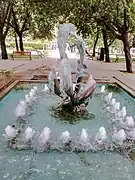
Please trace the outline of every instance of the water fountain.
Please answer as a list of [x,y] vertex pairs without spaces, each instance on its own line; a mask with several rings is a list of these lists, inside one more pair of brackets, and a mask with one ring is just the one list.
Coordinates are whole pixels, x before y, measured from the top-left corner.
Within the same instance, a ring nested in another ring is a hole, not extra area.
[[29,95],[30,94],[26,94],[25,96],[25,100],[26,104],[31,104],[31,99]]
[[50,139],[51,132],[49,128],[47,127],[45,127],[39,136],[39,142],[44,146]]
[[106,131],[104,127],[100,127],[95,137],[96,142],[99,144],[103,144],[106,139],[107,139],[107,135]]
[[43,91],[48,92],[49,92],[49,89],[46,83]]
[[110,102],[112,98],[112,92],[108,93],[105,97],[105,101],[108,103],[110,103]]
[[100,93],[104,93],[105,91],[105,85],[103,85],[102,87],[101,85]]
[[[82,90],[82,82],[84,74],[84,70],[83,64],[85,51],[84,42],[81,37],[75,34],[75,26],[71,24],[64,24],[60,26],[58,34],[58,45],[60,53],[60,60],[58,64],[60,69],[56,70],[55,66],[49,74],[48,82],[49,80],[49,90],[53,92],[60,97],[62,97],[62,100],[60,104],[56,109],[57,111],[66,113],[65,112],[65,111],[70,113],[71,114],[84,114],[84,105],[85,107],[88,105],[88,101],[89,97],[91,97],[96,87],[96,83],[92,76],[90,74],[86,84],[84,84],[84,88]],[[69,35],[71,35],[75,38],[74,42],[78,49],[80,53],[80,61],[77,62],[79,66],[77,70],[78,72],[76,81],[77,83],[72,83],[71,65],[69,64],[67,54],[65,53],[66,47],[66,43]],[[60,83],[59,80],[57,74],[56,76],[57,72],[60,78]],[[81,110],[81,107],[83,107],[83,110]]]
[[89,140],[88,135],[86,129],[83,128],[81,132],[80,141],[82,144],[88,144]]
[[119,145],[123,145],[124,141],[126,141],[126,134],[124,130],[125,129],[120,129],[118,132],[115,128],[112,138],[113,142],[114,142]]
[[20,117],[22,117],[26,115],[26,110],[27,106],[25,102],[26,101],[20,101],[20,102],[17,106],[15,111],[15,115],[19,118]]
[[68,131],[64,131],[63,133],[62,131],[60,138],[62,142],[62,143],[66,144],[67,142],[68,144],[71,139],[70,134]]
[[127,113],[126,112],[126,107],[123,107],[122,110],[118,111],[118,114],[117,114],[119,118],[124,118],[125,117]]
[[[91,156],[90,160],[93,158],[95,162],[96,155],[89,155],[93,152],[106,151],[123,153],[120,152],[124,150],[128,156],[129,149],[131,150],[135,140],[135,130],[133,117],[129,115],[127,104],[126,105],[122,102],[118,102],[118,99],[115,93],[108,91],[105,85],[104,85],[97,90],[98,96],[93,94],[96,87],[96,83],[91,74],[88,74],[88,79],[85,84],[83,80],[85,69],[83,65],[84,55],[84,45],[82,39],[77,36],[74,31],[76,29],[71,25],[61,25],[61,31],[64,27],[64,34],[60,32],[58,40],[60,53],[60,59],[57,64],[57,68],[54,66],[50,72],[48,78],[48,83],[37,85],[38,89],[35,85],[30,85],[29,90],[26,90],[26,94],[24,96],[24,100],[19,103],[16,109],[16,115],[17,117],[15,125],[8,125],[5,129],[5,134],[3,135],[8,143],[8,147],[17,150],[26,150],[31,149],[33,154],[41,152],[47,152],[41,157],[40,161],[44,160],[43,164],[47,162],[47,156],[49,160],[47,167],[47,171],[50,167],[49,164],[55,156],[57,152],[62,157],[61,153],[64,152],[65,154],[70,151],[66,160],[75,153],[86,152],[87,156]],[[66,42],[69,35],[73,36],[78,49],[81,54],[80,59],[77,63],[76,79],[72,83],[72,70],[66,53],[65,52]],[[66,115],[65,114],[71,115],[74,119],[78,116],[80,116],[79,121],[72,123],[68,120],[63,119]],[[94,112],[95,117],[90,120],[87,109],[93,113]],[[81,159],[81,168],[85,163],[85,167],[89,166],[89,163]],[[89,104],[90,98],[94,95],[97,105],[95,105],[93,99],[91,104]],[[59,116],[55,117],[50,115],[53,111],[57,111]],[[57,98],[56,104],[52,111],[50,107],[52,107],[55,100]],[[76,156],[82,157],[82,153]],[[43,112],[43,116],[41,119],[40,116]],[[63,113],[62,118],[59,113]],[[40,158],[40,154],[38,154],[37,158]],[[105,110],[108,106],[108,112]],[[43,128],[46,124],[48,127]],[[49,102],[51,98],[53,101]],[[125,107],[121,108],[123,104]],[[131,147],[127,148],[129,144]],[[56,105],[58,101],[59,105]],[[96,115],[101,113],[102,115]],[[126,117],[128,113],[129,117]],[[104,117],[106,118],[104,122]]]
[[9,140],[10,139],[14,138],[16,136],[17,132],[17,130],[15,130],[15,128],[9,125],[5,128],[5,134],[3,134],[4,137]]

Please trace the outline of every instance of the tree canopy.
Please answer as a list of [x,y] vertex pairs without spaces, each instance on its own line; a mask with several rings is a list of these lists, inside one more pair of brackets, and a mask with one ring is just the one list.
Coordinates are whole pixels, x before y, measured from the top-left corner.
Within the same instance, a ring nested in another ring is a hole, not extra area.
[[[44,0],[5,0],[0,0],[1,13],[0,14],[0,40],[2,45],[10,28],[11,28],[19,38],[20,50],[24,51],[23,42],[23,36],[30,34],[34,38],[46,38],[50,39],[53,37],[54,27],[59,23],[64,23],[69,22],[74,24],[77,28],[78,33],[81,33],[84,38],[93,37],[93,52],[94,52],[98,39],[102,36],[105,50],[106,58],[106,62],[110,62],[109,53],[109,45],[112,44],[115,39],[118,39],[123,42],[123,44],[126,60],[127,71],[132,73],[132,61],[130,53],[130,48],[133,43],[134,46],[135,38],[135,3],[131,0],[80,0]],[[3,52],[4,47],[1,51]]]

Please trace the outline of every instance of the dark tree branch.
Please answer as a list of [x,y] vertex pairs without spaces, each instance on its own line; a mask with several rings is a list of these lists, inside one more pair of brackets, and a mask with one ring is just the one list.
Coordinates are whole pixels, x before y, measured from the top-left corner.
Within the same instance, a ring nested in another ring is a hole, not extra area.
[[112,39],[112,40],[109,41],[111,42],[108,42],[108,46],[111,46],[115,40],[116,39]]
[[3,20],[3,27],[7,18],[8,18],[11,7],[11,3],[9,2],[7,6],[6,12],[5,12]]
[[6,21],[6,24],[12,28],[15,29],[15,28],[14,24]]
[[[11,18],[11,14],[12,4],[10,4],[10,6],[8,10],[7,19],[7,24],[6,28],[5,32],[3,32],[4,36],[5,38],[10,28],[10,26],[8,24],[9,23]],[[5,22],[6,24],[6,19]]]
[[28,20],[30,16],[29,12],[28,14],[28,10],[27,8],[26,16],[23,23],[21,30],[21,32],[22,32],[26,31],[26,27]]
[[17,19],[13,8],[12,6],[12,11],[14,24],[14,28],[17,34],[21,33],[20,32],[19,29],[19,24],[18,26]]
[[121,39],[121,35],[117,33],[116,29],[112,24],[105,21],[103,21],[104,24],[107,30],[111,31],[117,39]]

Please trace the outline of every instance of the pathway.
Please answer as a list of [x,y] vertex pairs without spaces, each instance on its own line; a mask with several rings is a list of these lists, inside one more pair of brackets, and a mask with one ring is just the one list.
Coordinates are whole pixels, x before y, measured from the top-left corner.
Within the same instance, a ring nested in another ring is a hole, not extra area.
[[[126,84],[131,88],[135,90],[135,74],[126,74],[119,71],[121,70],[125,70],[125,63],[106,63],[98,61],[93,61],[89,59],[86,57],[84,63],[88,66],[87,71],[92,74],[94,78],[102,79],[103,78],[111,78],[115,77],[125,84]],[[13,69],[18,73],[24,73],[22,74],[26,77],[23,78],[29,78],[34,75],[32,73],[30,70],[32,70],[36,69],[45,65],[50,68],[55,64],[57,59],[58,59],[58,54],[56,53],[50,53],[48,57],[40,59],[29,61],[31,60],[0,60],[0,69],[5,69],[9,70]],[[75,70],[76,66],[76,59],[80,58],[79,57],[78,55],[74,54],[69,54],[69,60],[72,66],[73,71]],[[133,65],[133,69],[135,72],[135,62]]]

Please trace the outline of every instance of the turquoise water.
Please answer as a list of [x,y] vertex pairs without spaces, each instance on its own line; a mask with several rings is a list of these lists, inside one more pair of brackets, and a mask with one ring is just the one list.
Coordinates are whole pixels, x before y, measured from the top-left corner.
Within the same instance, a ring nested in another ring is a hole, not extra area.
[[[87,180],[128,180],[126,179],[134,180],[135,173],[134,170],[134,164],[130,161],[119,154],[107,152],[89,153],[81,153],[77,154],[69,152],[65,152],[61,153],[59,152],[39,153],[35,153],[32,151],[16,151],[8,149],[7,145],[2,137],[4,130],[7,125],[15,123],[16,119],[14,112],[17,104],[19,103],[20,99],[24,99],[24,95],[29,92],[32,86],[37,85],[39,90],[44,88],[44,84],[28,84],[28,89],[19,91],[13,90],[6,96],[0,101],[0,168],[0,179],[15,180],[26,180],[58,180],[62,179],[66,180],[70,179]],[[109,133],[111,125],[110,120],[103,104],[103,100],[101,96],[96,95],[102,85],[97,85],[96,91],[93,97],[88,106],[88,110],[93,116],[86,119],[79,119],[73,124],[68,123],[65,118],[64,122],[57,118],[52,115],[52,106],[56,106],[60,99],[55,96],[44,95],[40,97],[37,101],[33,106],[33,111],[31,115],[27,117],[27,122],[29,126],[36,129],[41,131],[44,126],[48,126],[52,132],[52,137],[54,141],[60,138],[60,133],[63,131],[68,130],[74,139],[78,140],[82,128],[86,128],[87,131],[90,137],[94,137],[97,131],[100,126],[104,126]],[[126,106],[128,115],[135,117],[135,100],[124,91],[122,89],[121,93],[113,93],[113,97],[118,101],[120,101],[122,106]]]

